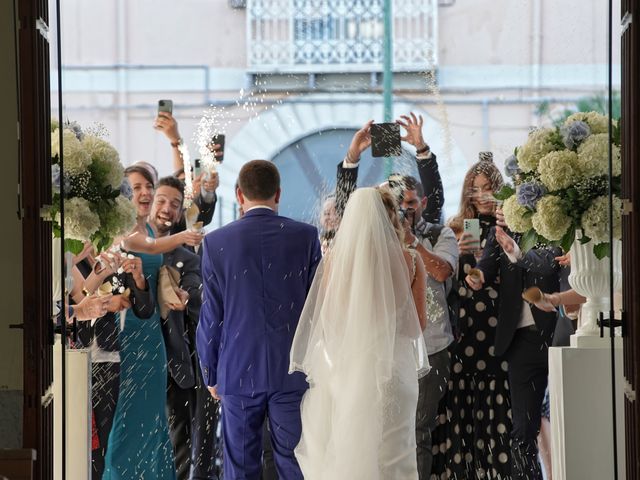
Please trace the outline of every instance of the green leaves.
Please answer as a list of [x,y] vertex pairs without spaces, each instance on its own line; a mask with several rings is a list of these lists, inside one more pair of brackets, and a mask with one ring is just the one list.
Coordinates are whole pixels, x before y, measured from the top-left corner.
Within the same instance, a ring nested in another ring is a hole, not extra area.
[[74,255],[78,255],[84,249],[84,245],[82,241],[77,240],[68,238],[64,238],[64,245],[65,251],[67,251],[73,253]]
[[560,246],[563,250],[564,253],[568,253],[575,239],[576,233],[576,227],[573,223],[560,241]]
[[532,249],[539,241],[539,237],[537,233],[534,229],[531,229],[525,233],[521,238],[519,245],[523,253],[526,253]]
[[596,258],[600,260],[606,257],[610,257],[611,253],[611,247],[610,243],[606,242],[605,243],[601,243],[594,246],[593,249],[594,254]]
[[504,185],[500,191],[494,194],[494,196],[497,200],[501,200],[503,201],[509,198],[516,193],[515,189],[512,186],[508,185]]

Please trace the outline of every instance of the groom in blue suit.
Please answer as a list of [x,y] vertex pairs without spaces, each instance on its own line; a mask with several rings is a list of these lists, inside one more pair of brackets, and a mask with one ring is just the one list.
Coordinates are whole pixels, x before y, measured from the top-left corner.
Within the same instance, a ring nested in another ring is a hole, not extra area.
[[289,353],[297,324],[321,256],[317,230],[313,227],[278,215],[277,211],[280,195],[280,176],[274,164],[263,160],[254,160],[244,165],[239,173],[237,197],[244,213],[243,218],[207,235],[203,243],[204,249],[202,262],[203,300],[197,332],[197,344],[204,380],[212,395],[221,400],[225,479],[260,479],[263,423],[268,416],[276,466],[280,480],[303,479],[293,451],[301,436],[300,402],[308,386],[303,375],[299,373],[288,375]]

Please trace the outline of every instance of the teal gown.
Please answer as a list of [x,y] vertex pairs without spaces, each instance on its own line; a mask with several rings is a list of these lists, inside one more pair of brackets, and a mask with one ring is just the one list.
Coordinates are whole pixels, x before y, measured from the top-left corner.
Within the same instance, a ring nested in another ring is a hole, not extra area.
[[[103,480],[176,480],[176,475],[165,407],[167,379],[167,361],[160,316],[157,307],[152,317],[148,319],[138,319],[131,309],[127,310],[124,327],[119,336],[121,364],[120,377],[120,389],[112,429],[109,436]],[[142,260],[144,275],[156,299],[158,273],[162,263],[162,255],[137,254]],[[147,226],[151,237],[154,232]]]

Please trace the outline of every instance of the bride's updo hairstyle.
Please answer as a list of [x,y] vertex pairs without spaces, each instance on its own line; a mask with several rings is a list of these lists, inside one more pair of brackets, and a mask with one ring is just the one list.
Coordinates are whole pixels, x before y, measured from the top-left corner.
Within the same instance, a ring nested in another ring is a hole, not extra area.
[[386,186],[377,188],[386,211],[402,246],[404,246],[404,230],[402,227],[398,213],[398,206],[395,195]]

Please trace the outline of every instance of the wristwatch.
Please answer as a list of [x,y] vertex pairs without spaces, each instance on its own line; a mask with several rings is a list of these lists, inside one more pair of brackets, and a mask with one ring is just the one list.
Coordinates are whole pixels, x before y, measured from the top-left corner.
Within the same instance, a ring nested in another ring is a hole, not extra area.
[[414,240],[413,241],[409,246],[410,248],[415,249],[416,249],[419,243],[419,242],[418,238],[414,236]]
[[428,152],[429,152],[430,148],[429,146],[425,144],[425,145],[423,148],[416,150],[416,154],[419,155],[424,154]]

